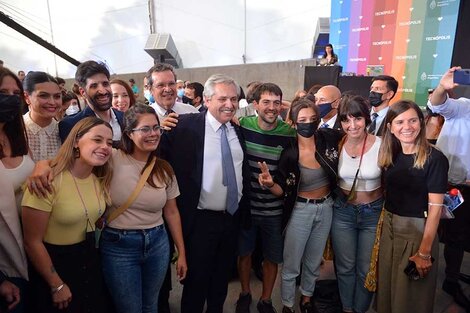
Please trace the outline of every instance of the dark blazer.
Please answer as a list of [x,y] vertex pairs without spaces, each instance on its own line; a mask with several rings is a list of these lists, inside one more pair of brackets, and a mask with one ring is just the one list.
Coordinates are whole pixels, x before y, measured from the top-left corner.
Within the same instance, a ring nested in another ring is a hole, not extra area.
[[[164,133],[161,139],[159,153],[162,158],[169,162],[174,169],[180,191],[180,195],[177,199],[177,204],[180,212],[184,237],[186,238],[191,234],[199,200],[202,183],[205,128],[206,111],[201,113],[184,114],[179,116],[177,126],[170,131]],[[248,200],[245,196],[249,187],[249,173],[247,160],[244,157],[243,168],[243,196],[239,204],[239,211],[243,223],[249,219],[249,210],[247,204]],[[234,126],[245,156],[245,145],[239,126],[235,125]]]
[[[94,111],[88,106],[85,109],[71,116],[67,116],[59,122],[59,135],[62,142],[63,143],[67,137],[71,130],[77,122],[87,117],[96,116]],[[121,127],[121,130],[123,130],[123,116],[124,118],[123,112],[113,109],[112,109]]]

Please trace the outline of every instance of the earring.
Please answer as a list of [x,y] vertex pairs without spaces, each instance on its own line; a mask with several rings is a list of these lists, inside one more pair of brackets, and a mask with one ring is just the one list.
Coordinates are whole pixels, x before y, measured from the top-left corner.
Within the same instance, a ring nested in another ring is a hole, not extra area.
[[75,159],[80,158],[80,149],[78,147],[74,147],[73,150],[73,154]]

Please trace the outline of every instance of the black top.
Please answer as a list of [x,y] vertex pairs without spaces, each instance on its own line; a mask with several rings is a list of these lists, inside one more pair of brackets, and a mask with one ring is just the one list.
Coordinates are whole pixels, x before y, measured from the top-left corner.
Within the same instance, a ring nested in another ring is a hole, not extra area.
[[388,211],[401,216],[412,217],[425,217],[424,213],[428,208],[428,193],[445,193],[447,189],[447,176],[449,167],[447,159],[443,153],[432,147],[431,153],[422,169],[413,168],[414,158],[413,154],[407,155],[400,152],[394,160],[394,164],[384,171],[384,176],[386,193],[385,202],[385,207]]

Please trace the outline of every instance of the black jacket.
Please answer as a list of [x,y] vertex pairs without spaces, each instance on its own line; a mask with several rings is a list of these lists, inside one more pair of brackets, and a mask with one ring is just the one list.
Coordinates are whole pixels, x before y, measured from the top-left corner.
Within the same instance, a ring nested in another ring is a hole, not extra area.
[[[273,180],[280,185],[285,194],[283,220],[285,226],[290,216],[295,204],[300,180],[299,157],[299,150],[296,140],[291,146],[283,150],[280,157],[278,169],[279,173]],[[339,157],[339,153],[338,144],[344,134],[340,132],[332,129],[322,128],[315,133],[316,155],[316,159],[327,174],[329,180],[331,193],[336,188],[337,182],[337,173]]]

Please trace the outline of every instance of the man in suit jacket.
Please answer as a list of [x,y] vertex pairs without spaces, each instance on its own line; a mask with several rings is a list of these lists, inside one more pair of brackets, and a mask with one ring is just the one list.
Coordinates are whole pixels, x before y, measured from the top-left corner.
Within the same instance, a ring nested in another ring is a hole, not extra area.
[[78,65],[75,77],[76,81],[79,86],[79,90],[82,96],[86,99],[88,106],[82,111],[74,115],[67,116],[59,122],[59,135],[63,143],[76,122],[90,116],[96,116],[110,124],[113,130],[113,141],[115,146],[119,143],[122,133],[121,126],[123,122],[123,113],[112,108],[112,93],[109,80],[111,75],[105,64],[94,61],[87,61]]
[[385,123],[381,123],[384,121],[389,108],[390,102],[396,93],[398,89],[398,83],[392,76],[384,75],[380,75],[372,78],[372,84],[370,90],[369,101],[372,108],[370,113],[372,122],[369,126],[368,132],[378,136],[382,136],[384,132]]
[[[224,75],[217,74],[210,77],[205,85],[204,94],[207,111],[202,113],[180,115],[177,126],[162,136],[161,147],[161,155],[173,166],[181,194],[177,199],[181,217],[189,271],[185,280],[181,305],[181,313],[201,313],[207,300],[207,313],[222,313],[233,262],[235,258],[240,220],[247,211],[242,192],[244,188],[248,188],[248,180],[241,173],[247,170],[247,165],[244,161],[243,143],[238,126],[230,124],[237,108],[239,87],[233,79]],[[228,194],[228,188],[223,183],[223,173],[222,148],[225,131],[231,153],[237,188],[236,192]],[[235,201],[238,201],[238,209],[234,214],[226,201],[236,195]]]
[[320,112],[321,123],[319,124],[319,128],[327,127],[331,129],[342,130],[340,121],[337,118],[337,114],[338,108],[341,98],[341,92],[336,86],[332,85],[328,85],[320,88],[315,95],[315,103],[318,107]]

